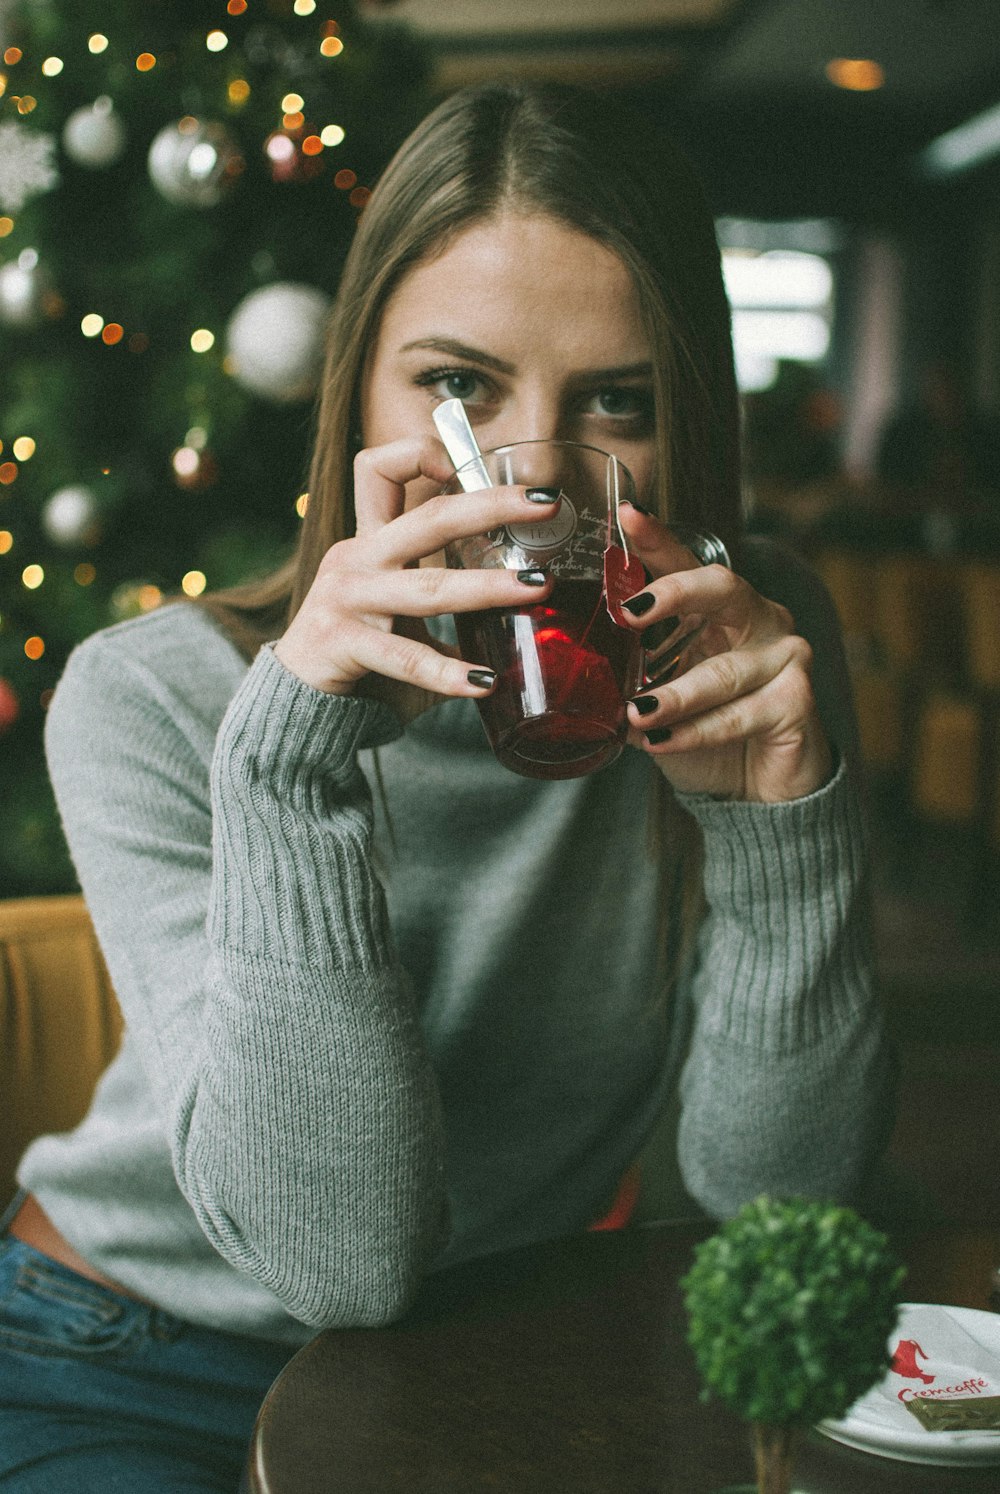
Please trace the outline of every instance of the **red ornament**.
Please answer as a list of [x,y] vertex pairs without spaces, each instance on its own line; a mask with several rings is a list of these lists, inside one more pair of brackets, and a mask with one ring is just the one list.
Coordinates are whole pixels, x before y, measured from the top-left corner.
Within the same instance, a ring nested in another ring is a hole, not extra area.
[[12,686],[5,678],[0,677],[0,735],[5,734],[16,722],[20,714],[20,701]]

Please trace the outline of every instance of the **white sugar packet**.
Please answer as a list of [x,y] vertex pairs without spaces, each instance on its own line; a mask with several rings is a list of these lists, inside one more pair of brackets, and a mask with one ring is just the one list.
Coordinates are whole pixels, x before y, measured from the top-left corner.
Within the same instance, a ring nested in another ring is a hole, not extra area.
[[[943,1306],[917,1305],[904,1308],[896,1328],[887,1342],[893,1366],[884,1378],[851,1407],[842,1420],[873,1428],[896,1431],[907,1436],[923,1434],[938,1440],[945,1435],[962,1438],[971,1434],[963,1432],[942,1433],[926,1431],[905,1403],[917,1397],[933,1400],[958,1401],[1000,1396],[1000,1355],[980,1343]],[[1000,1438],[1000,1432],[979,1432],[972,1435]]]

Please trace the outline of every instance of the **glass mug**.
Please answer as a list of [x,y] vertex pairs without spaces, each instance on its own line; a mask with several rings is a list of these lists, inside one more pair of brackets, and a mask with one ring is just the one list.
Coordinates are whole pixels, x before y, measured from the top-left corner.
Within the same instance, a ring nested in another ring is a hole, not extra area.
[[[547,598],[521,606],[457,614],[454,619],[463,658],[497,673],[494,691],[477,702],[486,735],[499,762],[520,775],[544,779],[572,779],[605,767],[621,755],[628,729],[626,706],[631,695],[678,667],[704,622],[701,617],[686,617],[655,650],[644,650],[641,631],[616,623],[608,605],[605,584],[605,554],[612,546],[625,561],[628,549],[617,518],[620,502],[634,499],[633,477],[616,457],[595,447],[564,441],[527,441],[487,450],[458,469],[443,491],[451,494],[490,484],[558,489],[561,504],[553,515],[512,524],[449,544],[444,554],[451,568],[542,569],[555,579]],[[721,541],[683,526],[668,525],[687,559],[677,568],[729,561]],[[628,583],[618,600],[643,589],[642,574],[636,584]]]

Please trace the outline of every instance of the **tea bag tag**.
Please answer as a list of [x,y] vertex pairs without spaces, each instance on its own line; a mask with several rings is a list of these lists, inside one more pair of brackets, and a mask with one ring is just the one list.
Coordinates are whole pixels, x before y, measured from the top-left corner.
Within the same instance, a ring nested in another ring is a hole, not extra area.
[[627,626],[621,608],[622,602],[642,590],[646,582],[645,568],[636,556],[629,556],[624,546],[612,543],[604,551],[604,591],[607,608],[613,622],[620,626]]
[[619,509],[620,497],[618,460],[612,455],[609,460],[607,477],[608,489],[608,542],[603,556],[604,596],[609,615],[615,624],[624,627],[626,623],[621,607],[622,602],[642,590],[646,583],[645,568],[637,557],[629,555],[626,540],[620,524]]

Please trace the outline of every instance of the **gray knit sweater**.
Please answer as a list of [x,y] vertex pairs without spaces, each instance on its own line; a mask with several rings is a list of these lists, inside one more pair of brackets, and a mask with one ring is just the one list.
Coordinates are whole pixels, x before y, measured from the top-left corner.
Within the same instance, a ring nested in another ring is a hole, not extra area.
[[[266,647],[249,667],[202,610],[177,604],[91,637],[73,654],[48,714],[49,765],[70,846],[127,1023],[124,1041],[80,1127],[30,1146],[19,1173],[68,1240],[104,1273],[185,1319],[297,1344],[318,1327],[385,1323],[402,1310],[423,1273],[444,1262],[581,1228],[603,1211],[669,1095],[680,1084],[679,1162],[688,1189],[708,1211],[722,1216],[762,1189],[850,1196],[884,1142],[886,1056],[869,961],[865,849],[843,663],[829,606],[809,576],[763,545],[752,562],[757,586],[790,605],[817,652],[817,693],[840,759],[835,779],[808,798],[775,807],[684,797],[705,834],[708,913],[692,965],[668,1010],[657,978],[658,872],[647,842],[647,805],[656,768],[632,750],[597,775],[554,784],[515,777],[491,758],[472,702],[444,702],[405,730],[384,705],[318,693],[289,674]],[[391,831],[371,787],[376,746]]]

